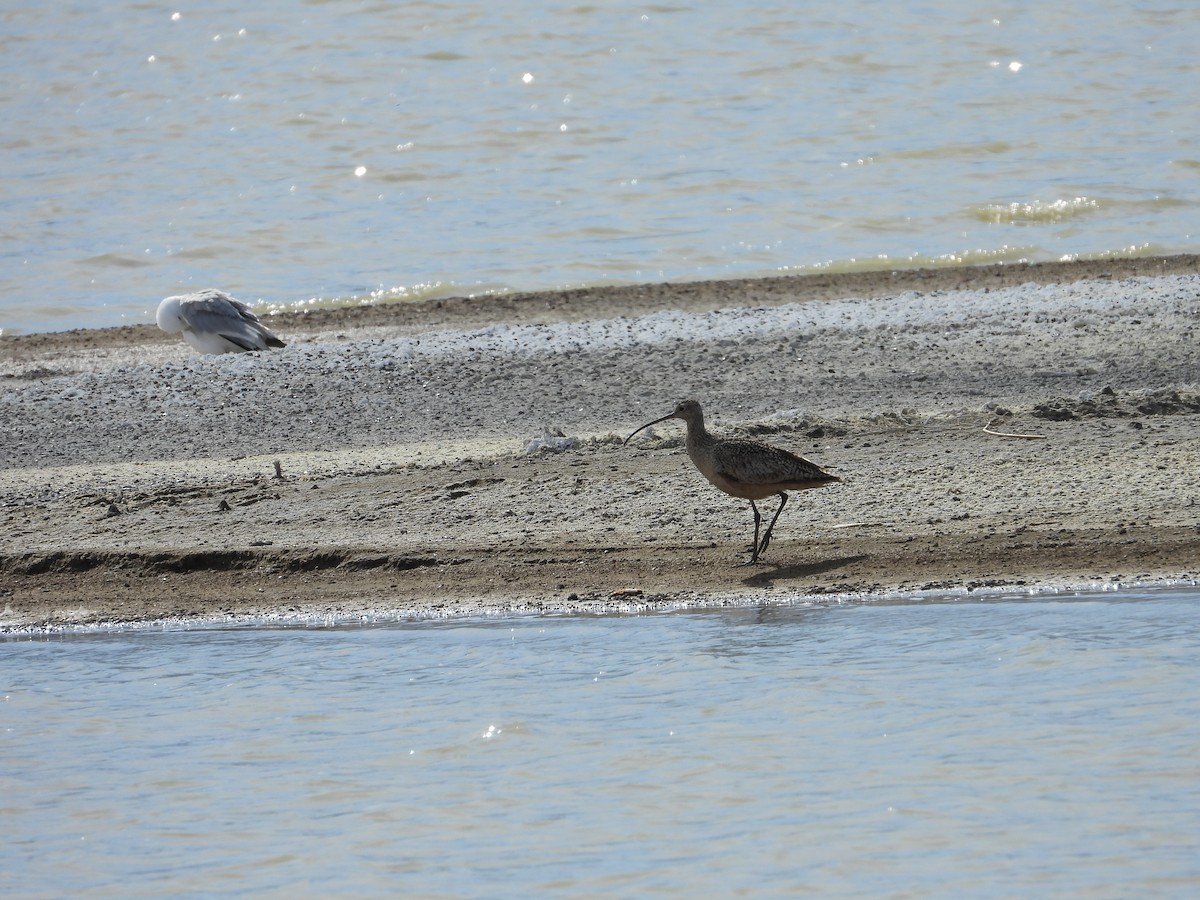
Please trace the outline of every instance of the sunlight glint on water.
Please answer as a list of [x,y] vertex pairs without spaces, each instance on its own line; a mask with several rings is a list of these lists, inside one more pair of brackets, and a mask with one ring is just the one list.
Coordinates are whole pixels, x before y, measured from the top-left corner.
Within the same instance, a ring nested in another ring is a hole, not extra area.
[[390,626],[122,633],[9,641],[0,646],[4,765],[2,813],[8,827],[0,889],[11,896],[133,896],[191,892],[508,895],[523,891],[767,895],[812,890],[833,894],[1142,896],[1200,880],[1193,839],[1200,826],[1200,599],[1193,589],[1155,592],[944,603],[748,609],[652,616],[409,623]]
[[864,2],[626,7],[565,4],[532,16],[516,3],[309,4],[218,1],[180,10],[127,2],[66,8],[34,3],[5,12],[0,103],[8,137],[0,145],[6,192],[0,220],[0,328],[6,333],[147,321],[163,296],[214,286],[272,305],[637,282],[1196,250],[1197,119],[1186,97],[1199,76],[1200,5],[1156,9],[1108,0],[1032,5],[963,4],[946,0],[887,8]]

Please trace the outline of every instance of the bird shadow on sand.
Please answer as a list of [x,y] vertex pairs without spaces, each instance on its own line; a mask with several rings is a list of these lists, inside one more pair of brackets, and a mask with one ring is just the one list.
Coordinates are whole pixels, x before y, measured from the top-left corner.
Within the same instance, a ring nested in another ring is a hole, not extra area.
[[829,559],[814,563],[783,565],[773,565],[768,571],[758,571],[742,579],[743,584],[752,587],[772,587],[776,581],[787,581],[817,576],[862,561],[868,557],[862,554]]

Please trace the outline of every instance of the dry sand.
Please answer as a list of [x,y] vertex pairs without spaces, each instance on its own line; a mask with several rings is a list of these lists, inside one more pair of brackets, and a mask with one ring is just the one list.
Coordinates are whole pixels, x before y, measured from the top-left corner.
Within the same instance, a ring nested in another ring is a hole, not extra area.
[[[893,595],[902,592],[1194,581],[1200,574],[1200,276],[1196,256],[1028,266],[1006,266],[599,289],[283,314],[270,323],[291,345],[275,354],[202,357],[150,325],[0,338],[0,628],[17,629],[199,617],[341,618],[538,611],[578,612]],[[748,507],[708,486],[682,453],[680,425],[666,424],[622,447],[621,438],[686,395],[703,401],[712,430],[756,434],[837,472],[844,484],[793,496],[759,565],[741,567],[753,525]],[[546,426],[577,440],[562,452],[525,452]]]

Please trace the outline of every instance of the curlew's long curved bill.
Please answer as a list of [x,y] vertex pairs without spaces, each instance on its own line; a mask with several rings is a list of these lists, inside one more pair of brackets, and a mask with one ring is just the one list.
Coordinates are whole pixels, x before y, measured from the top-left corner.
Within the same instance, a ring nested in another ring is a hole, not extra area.
[[675,417],[674,413],[672,413],[647,423],[641,426],[628,436],[623,443],[623,446],[627,445],[630,440],[637,434],[645,429]]

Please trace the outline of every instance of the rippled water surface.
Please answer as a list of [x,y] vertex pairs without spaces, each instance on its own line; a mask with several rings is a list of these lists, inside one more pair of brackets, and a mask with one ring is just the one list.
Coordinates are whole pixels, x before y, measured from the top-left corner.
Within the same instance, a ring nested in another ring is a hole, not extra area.
[[794,271],[1195,250],[1200,158],[1193,93],[1200,76],[1200,7],[1194,4],[931,2],[888,5],[867,2],[649,5],[428,2],[376,4],[340,0],[216,2],[199,5],[7,3],[0,11],[0,181],[0,330],[30,331],[147,320],[161,296],[214,285],[272,305],[356,297],[724,277]]
[[513,896],[534,890],[556,895],[780,896],[812,891],[842,896],[1189,896],[1200,878],[1200,595],[1194,589],[962,601],[723,610],[628,617],[530,618],[339,627],[152,631],[10,639],[1,644],[0,891],[9,896]]

